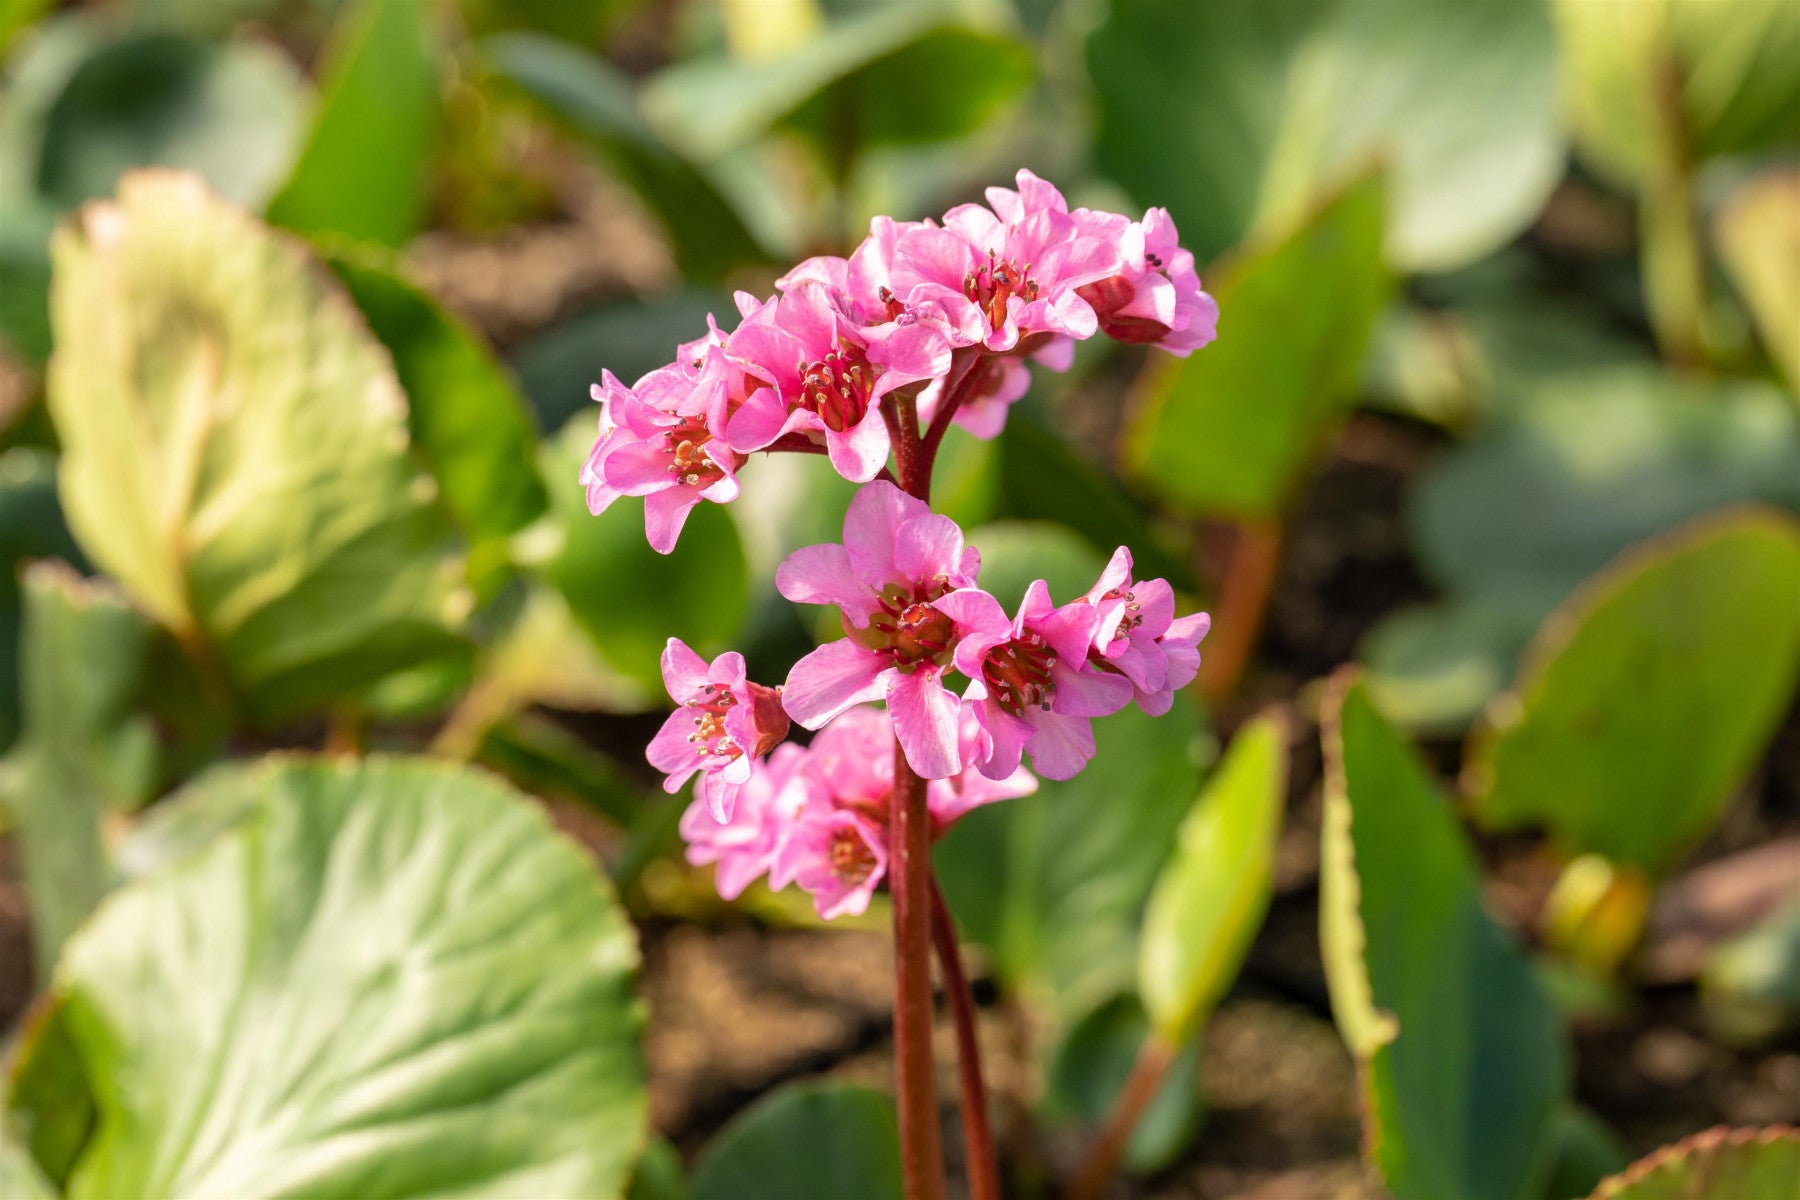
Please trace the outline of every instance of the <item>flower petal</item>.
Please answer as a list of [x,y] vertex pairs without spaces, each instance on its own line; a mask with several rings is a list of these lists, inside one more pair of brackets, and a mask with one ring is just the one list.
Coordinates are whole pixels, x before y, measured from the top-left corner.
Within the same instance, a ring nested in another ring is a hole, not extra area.
[[945,688],[938,672],[922,668],[910,674],[895,672],[888,683],[886,698],[897,737],[914,772],[926,779],[944,778],[958,773],[962,768],[958,735],[959,697]]
[[885,691],[885,677],[892,669],[886,659],[849,639],[842,639],[816,648],[793,666],[782,692],[783,705],[791,718],[806,728],[815,730],[853,705],[882,698]]

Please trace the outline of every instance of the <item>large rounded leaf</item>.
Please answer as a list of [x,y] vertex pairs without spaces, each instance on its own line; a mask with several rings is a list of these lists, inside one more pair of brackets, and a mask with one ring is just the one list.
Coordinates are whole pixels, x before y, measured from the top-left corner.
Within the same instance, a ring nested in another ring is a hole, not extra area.
[[803,1197],[896,1200],[903,1194],[896,1120],[892,1099],[879,1092],[842,1084],[792,1085],[764,1099],[723,1129],[696,1165],[690,1190],[695,1200],[798,1200]]
[[[364,762],[273,761],[216,774],[190,802],[236,810],[223,832],[196,854],[119,892],[69,944],[52,986],[55,1034],[30,1037],[18,1075],[46,1078],[48,1055],[74,1056],[95,1116],[61,1180],[69,1197],[232,1197],[607,1196],[619,1193],[644,1138],[645,1099],[632,980],[638,957],[629,927],[594,866],[523,797],[482,774],[421,759]],[[14,1119],[29,1130],[57,1115],[28,1106],[77,1103],[71,1093],[30,1086],[13,1095]]]
[[1562,153],[1555,88],[1555,48],[1548,18],[1539,3],[1361,3],[1345,0],[1268,3],[1197,3],[1190,0],[1133,0],[1110,5],[1110,16],[1089,42],[1088,58],[1099,102],[1098,161],[1142,203],[1170,207],[1188,245],[1205,260],[1233,245],[1252,230],[1305,208],[1340,175],[1380,156],[1391,166],[1386,245],[1392,262],[1403,269],[1443,269],[1472,261],[1505,243],[1532,220],[1561,173]]
[[122,174],[135,167],[161,165],[196,170],[224,197],[251,206],[265,200],[289,162],[298,129],[303,84],[296,69],[276,49],[250,41],[211,44],[162,33],[112,42],[85,60],[59,95],[46,120],[37,184],[43,192],[67,207],[111,192]]
[[1402,1200],[1535,1200],[1552,1161],[1559,1109],[1568,1090],[1568,1055],[1558,1015],[1523,952],[1483,909],[1479,864],[1451,809],[1416,756],[1377,711],[1354,673],[1337,677],[1326,697],[1323,719],[1326,782],[1321,854],[1320,934],[1334,1017],[1360,1068],[1366,1145],[1388,1188]]
[[1800,1200],[1800,1132],[1786,1125],[1760,1129],[1713,1128],[1657,1150],[1619,1174],[1603,1181],[1589,1200],[1750,1200]]
[[1736,786],[1753,767],[1787,707],[1800,666],[1800,522],[1772,512],[1754,510],[1708,519],[1632,550],[1583,587],[1567,607],[1547,621],[1513,691],[1491,703],[1471,743],[1465,774],[1478,818],[1492,827],[1545,824],[1566,853],[1596,853],[1657,873],[1707,831]]
[[117,200],[84,207],[56,236],[53,306],[57,351],[49,377],[49,403],[65,450],[60,481],[65,510],[84,551],[215,670],[258,717],[277,717],[323,702],[454,644],[448,625],[463,600],[447,517],[435,502],[438,487],[411,453],[406,402],[389,357],[330,278],[295,239],[278,235],[213,197],[192,177],[154,170],[126,177]]

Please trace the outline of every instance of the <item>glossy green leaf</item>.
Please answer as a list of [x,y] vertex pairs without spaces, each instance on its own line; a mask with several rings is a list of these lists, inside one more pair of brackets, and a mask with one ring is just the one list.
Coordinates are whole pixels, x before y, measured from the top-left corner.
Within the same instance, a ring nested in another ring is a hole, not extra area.
[[[638,957],[630,927],[592,864],[521,795],[483,775],[425,760],[284,761],[239,768],[213,776],[206,786],[243,794],[241,817],[196,853],[118,893],[67,946],[51,991],[68,1038],[29,1043],[22,1071],[42,1054],[74,1054],[95,1107],[95,1122],[66,1179],[69,1198],[127,1196],[611,1195],[620,1191],[643,1143],[646,1108],[639,1038],[641,1011],[631,992]],[[14,1120],[29,1125],[39,1090],[13,1094]]]
[[1033,78],[1032,56],[1025,46],[999,29],[960,14],[951,5],[928,2],[876,7],[833,23],[825,32],[770,60],[699,59],[668,68],[651,82],[644,96],[645,112],[670,141],[703,162],[744,145],[780,124],[805,131],[835,157],[881,143],[927,142],[960,136],[979,128],[1000,104],[1019,92]]
[[691,1182],[692,1200],[793,1200],[798,1197],[855,1197],[859,1200],[897,1200],[903,1194],[896,1118],[892,1100],[883,1093],[847,1084],[817,1083],[789,1085],[767,1096],[733,1120],[710,1143],[695,1166]]
[[1478,818],[1493,828],[1545,825],[1565,854],[1596,853],[1658,874],[1711,827],[1730,795],[1755,764],[1791,699],[1800,663],[1800,522],[1760,509],[1710,517],[1629,551],[1589,582],[1543,627],[1512,692],[1491,704],[1469,747],[1464,777]]
[[1556,1120],[1569,1087],[1568,1054],[1559,1017],[1523,952],[1483,908],[1479,865],[1450,807],[1412,750],[1387,724],[1354,674],[1341,674],[1327,694],[1322,727],[1327,770],[1321,856],[1320,935],[1333,1012],[1344,1040],[1360,1063],[1366,1144],[1388,1188],[1401,1200],[1444,1197],[1536,1199],[1551,1162]]
[[1187,359],[1157,363],[1144,404],[1127,429],[1123,455],[1131,473],[1173,506],[1194,514],[1267,515],[1283,505],[1299,476],[1353,397],[1375,321],[1394,285],[1380,254],[1383,184],[1376,174],[1350,187],[1281,240],[1234,261],[1207,281],[1223,311],[1220,339]]
[[398,247],[416,232],[424,214],[426,176],[440,114],[437,51],[428,25],[434,9],[418,0],[357,0],[340,19],[325,54],[322,101],[307,142],[267,213],[271,222],[309,234],[332,233]]
[[46,978],[64,941],[112,886],[114,873],[102,840],[101,819],[109,809],[128,807],[147,799],[154,777],[158,741],[150,720],[137,707],[149,682],[154,626],[106,585],[84,581],[63,565],[43,564],[28,568],[23,581],[22,663],[23,727],[18,746],[0,765],[0,800],[20,833],[25,880],[31,900],[34,946],[40,979]]
[[708,657],[722,650],[743,623],[747,601],[747,572],[743,547],[730,514],[721,506],[703,501],[691,513],[673,554],[663,556],[650,548],[644,533],[642,503],[626,497],[598,516],[589,515],[579,478],[580,468],[596,436],[595,424],[579,416],[543,449],[542,462],[562,543],[544,574],[559,591],[609,667],[655,691],[661,689],[660,656],[669,637],[678,637]]
[[213,197],[191,176],[146,171],[126,178],[117,201],[90,205],[57,233],[53,306],[59,350],[49,378],[49,403],[64,449],[59,483],[65,510],[83,550],[223,679],[255,717],[271,719],[321,704],[457,644],[450,625],[466,606],[448,518],[435,502],[437,487],[410,452],[406,400],[387,353],[372,339],[355,308],[296,240],[272,232]]
[[1189,1041],[1233,982],[1267,910],[1272,892],[1275,850],[1286,802],[1287,734],[1280,717],[1266,715],[1242,726],[1180,827],[1173,856],[1159,874],[1145,913],[1139,956],[1139,993],[1158,1033],[1170,1045]]
[[304,84],[293,65],[275,48],[247,40],[211,44],[161,33],[109,42],[84,59],[47,113],[36,185],[63,207],[112,193],[124,173],[136,167],[159,165],[197,171],[226,199],[254,207],[271,193],[289,162],[298,133]]
[[1741,188],[1718,217],[1716,229],[1722,258],[1746,304],[1772,360],[1784,374],[1791,392],[1800,397],[1800,271],[1793,268],[1800,263],[1800,168],[1767,171]]
[[432,470],[445,504],[477,552],[503,559],[505,547],[494,544],[543,515],[549,501],[535,465],[537,433],[523,398],[504,367],[469,328],[400,276],[395,265],[374,255],[342,250],[327,260],[376,335],[389,350],[407,399],[410,436]]
[[968,939],[987,947],[1000,980],[1041,1002],[1053,1020],[1066,1021],[1135,984],[1137,931],[1145,904],[1198,787],[1202,721],[1184,694],[1165,717],[1150,717],[1133,708],[1094,722],[1097,756],[1085,771],[1066,782],[1043,781],[1035,796],[981,808],[964,817],[938,845],[934,856],[951,909]]
[[1438,271],[1473,260],[1502,245],[1530,224],[1562,172],[1553,35],[1541,5],[1494,1],[1446,6],[1421,0],[1373,4],[1342,0],[1291,0],[1277,4],[1134,0],[1115,4],[1087,47],[1099,105],[1098,161],[1143,204],[1166,205],[1202,262],[1310,205],[1325,188],[1372,158],[1385,158],[1392,174],[1386,201],[1388,254],[1397,268]]
[[579,413],[588,413],[597,423],[598,411],[589,391],[607,369],[628,385],[674,358],[676,347],[706,332],[708,315],[733,313],[731,299],[722,291],[690,287],[653,301],[623,300],[584,312],[557,323],[518,347],[510,362],[544,429],[560,429]]
[[79,555],[63,521],[56,494],[54,456],[42,450],[18,447],[0,453],[0,754],[11,745],[19,729],[18,655],[20,620],[19,568],[27,561],[40,558],[58,558],[79,564]]
[[[1046,1074],[1044,1116],[1053,1122],[1074,1120],[1097,1128],[1110,1114],[1152,1027],[1138,998],[1127,994],[1111,998],[1078,1020],[1056,1046]],[[1134,1128],[1121,1160],[1134,1173],[1147,1174],[1162,1170],[1174,1162],[1193,1141],[1204,1119],[1204,1106],[1200,1088],[1201,1040],[1192,1038],[1175,1058],[1156,1094]]]
[[1680,160],[1754,151],[1800,142],[1800,77],[1791,68],[1800,51],[1800,13],[1792,5],[1754,0],[1553,0],[1551,7],[1563,53],[1565,87],[1572,131],[1585,159],[1620,184],[1641,185]]
[[1696,514],[1750,499],[1800,509],[1800,417],[1775,389],[1760,384],[1690,382],[1649,367],[1621,367],[1564,376],[1505,406],[1469,441],[1438,461],[1418,483],[1409,516],[1418,555],[1431,575],[1458,597],[1472,599],[1503,616],[1534,628],[1571,590],[1625,547]]
[[1800,1196],[1800,1133],[1789,1127],[1779,1126],[1763,1129],[1713,1128],[1656,1151],[1599,1185],[1590,1200],[1773,1200],[1797,1200]]
[[666,145],[643,118],[633,86],[604,59],[542,35],[521,33],[494,36],[478,44],[482,60],[495,76],[521,91],[603,155],[622,181],[636,192],[669,231],[672,247],[684,276],[717,281],[736,267],[763,262],[768,258],[729,201],[701,171]]

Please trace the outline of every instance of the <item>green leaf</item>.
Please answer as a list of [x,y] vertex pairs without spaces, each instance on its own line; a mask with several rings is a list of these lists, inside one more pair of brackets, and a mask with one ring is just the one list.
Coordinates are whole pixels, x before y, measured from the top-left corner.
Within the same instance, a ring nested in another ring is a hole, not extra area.
[[269,195],[289,161],[297,137],[304,84],[293,66],[276,49],[248,40],[209,44],[162,33],[122,39],[102,46],[80,64],[47,113],[36,185],[63,207],[112,193],[124,172],[141,166],[158,165],[198,171],[221,196],[254,207]]
[[4,1128],[0,1126],[0,1194],[12,1200],[58,1200],[58,1192],[37,1166],[28,1153]]
[[433,7],[415,0],[359,0],[339,20],[325,54],[323,99],[306,145],[268,211],[270,222],[309,234],[331,233],[399,247],[418,230],[425,207],[424,185],[440,114],[437,50],[428,23]]
[[19,569],[30,559],[59,558],[80,564],[79,554],[65,526],[55,489],[55,456],[35,448],[17,447],[0,453],[0,753],[12,744],[19,727],[19,685],[18,660],[20,617]]
[[1563,53],[1565,89],[1572,132],[1585,159],[1617,183],[1639,187],[1685,160],[1756,151],[1800,141],[1800,79],[1790,66],[1800,52],[1800,14],[1792,5],[1746,0],[1667,0],[1653,5],[1624,0],[1553,0],[1551,7]]
[[154,778],[158,739],[148,717],[137,709],[150,679],[154,626],[106,585],[84,581],[60,563],[28,567],[23,579],[24,617],[22,628],[23,731],[18,745],[0,767],[0,796],[17,827],[22,842],[24,874],[32,904],[33,938],[40,978],[46,978],[64,941],[112,886],[114,873],[102,841],[101,818],[109,809],[128,808],[147,800]]
[[1631,1161],[1617,1135],[1589,1110],[1572,1104],[1559,1116],[1554,1161],[1542,1192],[1545,1200],[1586,1195],[1607,1176],[1624,1168]]
[[1441,270],[1475,260],[1503,245],[1533,221],[1562,172],[1553,35],[1539,3],[1359,3],[1354,0],[1197,4],[1184,0],[1116,2],[1087,45],[1099,108],[1097,160],[1143,204],[1166,205],[1201,262],[1310,206],[1327,186],[1374,158],[1385,158],[1392,174],[1386,201],[1388,258],[1404,270]]
[[1168,715],[1153,718],[1134,708],[1095,722],[1097,753],[1091,766],[1068,782],[1042,781],[1037,794],[1019,801],[979,808],[962,819],[936,847],[934,856],[950,906],[968,939],[988,948],[997,975],[1007,986],[1022,989],[1055,1020],[1066,1021],[1135,984],[1137,931],[1143,908],[1198,786],[1197,750],[1203,728],[1199,714],[1183,694]]
[[297,240],[274,233],[213,197],[193,177],[147,171],[126,178],[117,201],[90,205],[56,234],[53,308],[59,352],[49,378],[49,404],[65,451],[59,474],[64,508],[83,550],[233,689],[253,717],[269,721],[323,703],[458,644],[449,625],[469,604],[435,483],[410,452],[406,401],[386,352],[371,337],[354,307]]
[[691,1184],[692,1200],[794,1200],[799,1197],[855,1197],[859,1200],[897,1200],[903,1194],[897,1128],[892,1099],[883,1093],[845,1084],[791,1084],[764,1098],[729,1123],[708,1146],[695,1166]]
[[1146,910],[1139,954],[1139,991],[1156,1031],[1167,1044],[1181,1045],[1191,1039],[1235,978],[1267,910],[1272,892],[1275,848],[1286,800],[1287,732],[1280,717],[1259,717],[1241,728],[1180,827],[1173,856],[1160,872]]
[[1006,521],[985,524],[969,532],[966,540],[981,552],[981,586],[997,598],[1009,614],[1015,612],[1029,584],[1038,578],[1045,580],[1056,603],[1068,603],[1086,594],[1105,567],[1106,558],[1087,541],[1064,526],[1045,521]]
[[1718,946],[1710,955],[1700,977],[1701,996],[1709,1024],[1730,1041],[1753,1044],[1764,1041],[1800,1020],[1800,899],[1792,899],[1746,931]]
[[669,141],[702,162],[743,146],[780,124],[806,133],[835,157],[879,144],[931,142],[960,136],[978,129],[999,106],[1020,91],[1033,77],[1032,54],[1023,43],[940,2],[883,6],[834,22],[824,33],[775,58],[755,61],[722,57],[684,62],[653,78],[644,95],[644,112]]
[[[1147,1037],[1153,1036],[1150,1021],[1137,997],[1123,994],[1106,1001],[1075,1022],[1057,1046],[1046,1074],[1045,1116],[1055,1121],[1077,1121],[1097,1128],[1111,1113]],[[1206,1115],[1200,1088],[1201,1040],[1192,1038],[1174,1058],[1156,1094],[1134,1128],[1123,1155],[1123,1163],[1136,1174],[1150,1174],[1170,1166],[1194,1140]]]
[[704,655],[716,653],[741,628],[747,604],[747,570],[743,548],[732,517],[721,506],[703,501],[692,511],[673,554],[664,556],[651,549],[644,535],[642,502],[621,499],[599,516],[590,515],[577,477],[596,434],[594,424],[579,416],[542,450],[543,473],[551,486],[552,509],[562,537],[561,549],[545,566],[545,576],[563,595],[577,621],[585,628],[607,665],[655,692],[661,689],[660,656],[669,637],[679,637]]
[[1367,685],[1382,710],[1398,725],[1414,733],[1453,735],[1465,731],[1486,703],[1507,685],[1514,660],[1530,639],[1533,627],[1529,621],[1492,611],[1478,600],[1458,600],[1398,610],[1382,619],[1359,644],[1357,659],[1367,667]]
[[1399,1198],[1536,1199],[1550,1164],[1556,1119],[1569,1087],[1568,1053],[1557,1013],[1519,947],[1482,907],[1480,868],[1447,802],[1412,751],[1377,712],[1353,672],[1340,673],[1327,695],[1322,721],[1327,780],[1321,854],[1320,934],[1334,1017],[1360,1068],[1366,1144],[1389,1189]]
[[671,1144],[662,1138],[654,1138],[647,1146],[634,1171],[625,1200],[688,1200],[689,1194],[680,1158]]
[[1783,371],[1791,393],[1800,397],[1800,271],[1789,269],[1800,260],[1800,169],[1768,170],[1739,189],[1717,217],[1716,232],[1723,261],[1752,315],[1772,361]]
[[1785,1125],[1763,1129],[1722,1127],[1708,1130],[1653,1152],[1619,1174],[1601,1182],[1590,1200],[1746,1200],[1797,1200],[1800,1196],[1800,1133]]
[[766,262],[767,256],[731,204],[696,166],[670,149],[646,123],[631,84],[600,57],[541,35],[523,33],[494,36],[478,44],[486,69],[530,98],[603,155],[622,182],[635,191],[668,230],[681,273],[695,279],[718,280],[737,267]]
[[327,261],[393,359],[399,380],[408,395],[409,431],[437,481],[445,504],[470,541],[473,553],[496,567],[505,561],[503,540],[545,513],[549,501],[535,462],[538,437],[526,405],[506,370],[473,331],[400,276],[395,264],[376,255],[340,250]]
[[[646,1108],[639,1038],[642,1016],[631,989],[638,956],[630,928],[593,865],[522,796],[480,774],[422,760],[274,761],[215,775],[207,786],[243,795],[241,818],[192,856],[119,892],[67,946],[52,989],[69,1037],[28,1044],[21,1070],[32,1071],[45,1054],[73,1055],[95,1104],[95,1123],[66,1180],[68,1197],[471,1195],[609,1195],[619,1193],[643,1143]],[[34,1119],[35,1089],[10,1098],[21,1125]]]
[[0,0],[0,54],[4,52],[14,38],[50,9],[52,0]]
[[1749,509],[1708,518],[1629,551],[1590,581],[1543,627],[1512,692],[1491,704],[1469,746],[1465,776],[1476,816],[1490,828],[1545,825],[1565,854],[1595,853],[1658,874],[1713,825],[1726,801],[1755,763],[1786,709],[1800,666],[1800,522],[1769,512]]
[[1800,417],[1775,389],[1763,385],[1692,382],[1645,366],[1568,374],[1502,408],[1470,441],[1443,457],[1417,484],[1409,517],[1417,553],[1430,574],[1447,589],[1529,629],[1535,627],[1571,590],[1625,547],[1696,514],[1750,499],[1800,509]]
[[1394,285],[1380,255],[1383,185],[1379,175],[1369,175],[1345,191],[1284,238],[1231,263],[1210,280],[1225,321],[1218,341],[1187,358],[1158,364],[1144,404],[1127,428],[1123,454],[1131,473],[1171,505],[1197,515],[1266,516],[1282,506],[1301,473],[1354,394],[1376,319]]
[[607,369],[627,385],[673,360],[677,346],[706,332],[708,314],[734,312],[729,296],[719,290],[687,288],[653,301],[625,300],[595,308],[559,322],[517,348],[510,362],[544,429],[560,429],[579,413],[590,413],[597,422],[598,412],[589,391]]

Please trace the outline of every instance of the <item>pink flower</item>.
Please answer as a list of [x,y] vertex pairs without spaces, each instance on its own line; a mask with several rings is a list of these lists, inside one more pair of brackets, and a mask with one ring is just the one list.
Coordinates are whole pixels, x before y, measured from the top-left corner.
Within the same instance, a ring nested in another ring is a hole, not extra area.
[[1181,358],[1216,339],[1218,303],[1202,289],[1192,254],[1180,247],[1173,222],[1165,208],[1151,208],[1140,222],[1128,222],[1118,215],[1080,210],[1073,216],[1081,226],[1097,236],[1114,241],[1120,248],[1123,265],[1120,273],[1081,286],[1078,292],[1092,307],[1104,332],[1121,342],[1154,344]]
[[953,653],[957,669],[970,678],[964,705],[972,707],[984,733],[979,769],[991,778],[1006,778],[1017,768],[1023,752],[1030,752],[1036,772],[1055,781],[1071,778],[1083,768],[1096,751],[1090,718],[1115,713],[1131,700],[1130,682],[1121,675],[1096,671],[1086,659],[1098,612],[1084,600],[1056,609],[1042,580],[1031,583],[1015,618],[1010,622],[993,596],[975,589],[960,590],[937,602],[966,631]]
[[803,889],[813,895],[816,912],[824,919],[865,912],[876,888],[885,877],[888,856],[886,830],[853,810],[809,806],[794,824],[782,856],[787,874]]
[[907,304],[931,303],[942,307],[954,345],[981,345],[994,352],[1010,352],[1032,335],[1086,338],[1098,331],[1097,317],[1077,289],[1120,272],[1119,246],[1082,228],[1068,213],[1060,193],[1028,171],[1020,171],[1018,193],[994,188],[989,194],[999,211],[969,203],[946,213],[942,228],[916,227],[901,233],[895,245],[892,290]]
[[771,870],[799,815],[818,793],[818,784],[798,770],[808,753],[797,745],[786,743],[777,746],[766,762],[743,783],[727,820],[721,824],[705,799],[696,797],[683,814],[679,830],[687,845],[686,860],[697,867],[716,862],[715,885],[723,899],[735,900],[755,879]]
[[954,823],[973,809],[999,801],[1016,798],[1035,793],[1038,787],[1038,779],[1022,766],[1016,766],[1012,772],[999,778],[990,778],[976,768],[986,744],[986,734],[974,705],[963,705],[959,722],[959,737],[965,769],[957,775],[944,779],[931,781],[928,786],[928,805],[932,819],[934,838],[943,836]]
[[962,769],[957,733],[958,698],[941,683],[960,632],[954,618],[936,606],[938,599],[974,583],[980,559],[953,521],[883,480],[860,488],[846,512],[843,543],[800,548],[782,563],[775,578],[781,595],[797,603],[838,605],[848,637],[818,647],[793,667],[783,693],[788,714],[813,730],[853,705],[885,698],[909,764],[923,778],[944,778]]
[[[650,372],[629,389],[607,371],[594,396],[604,404],[599,437],[581,472],[590,511],[597,516],[621,495],[645,496],[645,531],[651,546],[664,555],[672,551],[689,512],[702,499],[726,504],[740,493],[735,473],[744,458],[727,447],[723,434],[728,407],[725,371],[711,364],[695,372],[687,359]],[[717,353],[710,349],[702,349],[703,357]]]
[[803,281],[812,280],[829,288],[837,297],[845,315],[859,327],[865,328],[895,322],[909,323],[926,317],[943,318],[936,308],[912,309],[893,290],[894,255],[899,239],[910,230],[936,227],[931,221],[898,222],[882,215],[871,220],[869,234],[848,259],[826,255],[805,260],[776,282],[779,291],[789,291]]
[[[1008,411],[1013,403],[1026,394],[1030,384],[1030,372],[1024,362],[1013,356],[993,356],[986,359],[971,369],[983,371],[983,378],[975,382],[974,389],[960,404],[952,421],[973,436],[983,440],[992,440],[1003,431]],[[946,379],[937,379],[921,393],[917,401],[920,421],[929,425],[942,401]],[[1067,339],[1056,339],[1061,345],[1070,345]]]
[[859,326],[836,300],[842,295],[816,279],[799,279],[784,293],[750,314],[727,341],[727,355],[767,386],[751,390],[730,419],[729,439],[733,448],[744,453],[766,447],[786,433],[801,432],[824,442],[834,468],[857,483],[871,480],[888,460],[891,439],[880,409],[882,398],[897,387],[928,380],[948,369],[951,351],[939,329],[924,323]]
[[1200,662],[1198,646],[1210,627],[1210,615],[1203,613],[1174,618],[1174,589],[1162,578],[1134,584],[1132,577],[1132,559],[1128,549],[1120,546],[1087,597],[1097,614],[1091,645],[1091,660],[1130,679],[1138,706],[1151,715],[1164,715],[1172,706],[1174,692],[1192,682]]
[[679,705],[650,744],[645,755],[653,766],[667,774],[665,790],[673,794],[696,772],[704,773],[696,793],[719,823],[730,820],[737,795],[752,776],[758,761],[785,738],[790,724],[782,708],[779,690],[747,681],[743,657],[734,651],[722,654],[709,664],[678,639],[670,638],[662,656],[662,672],[669,695]]

